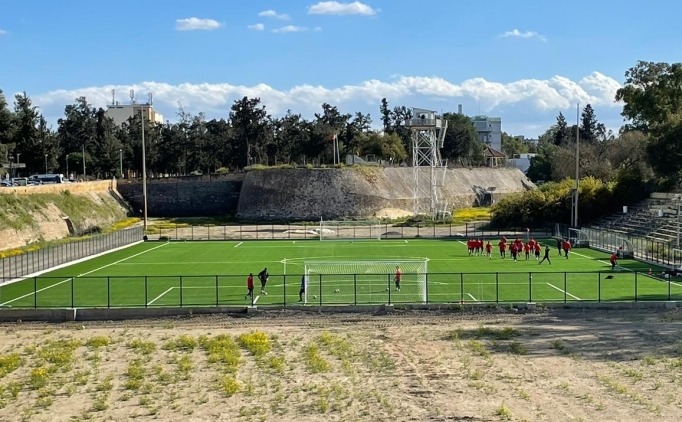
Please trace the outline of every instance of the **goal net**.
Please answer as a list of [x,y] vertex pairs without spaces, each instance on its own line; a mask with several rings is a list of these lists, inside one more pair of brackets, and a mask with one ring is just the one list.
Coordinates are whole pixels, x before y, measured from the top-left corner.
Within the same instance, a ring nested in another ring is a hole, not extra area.
[[571,243],[574,247],[581,248],[586,248],[590,246],[590,239],[588,234],[582,230],[570,228],[568,231],[568,237]]
[[618,257],[622,259],[634,259],[635,255],[635,249],[634,244],[630,241],[626,239],[622,238],[617,238],[617,250],[615,251]]
[[[427,266],[428,258],[418,260],[378,260],[356,261],[305,261],[304,266],[304,272],[306,279],[305,302],[333,304],[370,303],[387,303],[390,294],[391,302],[416,303],[425,303],[427,299],[426,285],[427,281]],[[401,270],[400,292],[396,290],[395,281],[397,266]]]
[[369,221],[328,221],[320,220],[319,232],[320,240],[347,240],[351,239],[356,240],[380,240],[382,237],[382,227],[380,223]]

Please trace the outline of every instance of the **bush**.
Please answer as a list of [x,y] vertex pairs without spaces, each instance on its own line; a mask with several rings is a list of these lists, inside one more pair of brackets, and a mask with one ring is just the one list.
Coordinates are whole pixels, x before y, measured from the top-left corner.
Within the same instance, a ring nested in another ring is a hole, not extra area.
[[[509,195],[493,205],[491,212],[491,226],[496,228],[515,227],[542,227],[549,223],[563,223],[570,224],[572,198],[571,191],[575,186],[575,180],[567,179],[563,181],[547,183],[536,189]],[[620,209],[623,205],[627,205],[642,199],[646,196],[648,189],[642,179],[624,176],[617,178],[615,182],[606,183],[591,177],[581,179],[579,191],[579,216],[581,223],[589,222]]]

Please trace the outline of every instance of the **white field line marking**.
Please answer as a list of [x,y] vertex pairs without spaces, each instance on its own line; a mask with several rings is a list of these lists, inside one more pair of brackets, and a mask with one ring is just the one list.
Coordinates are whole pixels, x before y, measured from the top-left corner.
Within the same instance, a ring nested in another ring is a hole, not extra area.
[[243,242],[240,242],[234,246],[235,248],[243,244]]
[[173,287],[171,287],[159,295],[148,303],[147,302],[147,306],[149,306],[162,297],[175,288]]
[[[107,265],[98,268],[85,273],[81,274],[77,277],[72,277],[76,278],[91,274],[98,271],[109,267],[138,256],[162,247],[167,245],[170,243],[166,243],[144,251]],[[30,296],[35,294],[49,289],[67,282],[71,280],[72,278],[67,278],[57,283],[53,284],[41,289],[37,290],[0,304],[0,308],[1,307],[14,302]]]
[[478,302],[478,301],[474,296],[469,293],[466,294],[473,300],[473,301]]
[[253,305],[255,305],[260,297],[261,296],[256,296],[254,300],[253,301]]
[[562,289],[550,283],[546,283],[549,287],[553,288],[577,300],[583,300],[578,297],[569,293]]

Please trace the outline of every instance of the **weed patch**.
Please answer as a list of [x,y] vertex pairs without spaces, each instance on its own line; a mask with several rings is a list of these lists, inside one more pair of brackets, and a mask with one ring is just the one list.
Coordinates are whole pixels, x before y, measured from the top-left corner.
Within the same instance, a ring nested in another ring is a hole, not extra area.
[[4,377],[11,373],[23,365],[24,361],[19,354],[13,353],[14,354],[0,355],[0,378]]
[[314,373],[324,372],[328,371],[331,367],[330,363],[321,355],[319,348],[315,343],[309,343],[304,349],[304,361],[307,368],[309,372]]
[[218,363],[222,364],[227,372],[236,372],[241,361],[241,354],[238,346],[231,336],[222,334],[211,338],[202,335],[199,339],[199,345],[208,355],[208,359],[209,363]]
[[253,332],[239,335],[237,338],[239,345],[253,355],[254,357],[259,358],[268,353],[273,348],[266,334],[261,332]]
[[187,335],[182,335],[177,338],[169,340],[164,344],[163,349],[171,351],[177,351],[190,352],[194,350],[198,345],[198,341],[194,337]]

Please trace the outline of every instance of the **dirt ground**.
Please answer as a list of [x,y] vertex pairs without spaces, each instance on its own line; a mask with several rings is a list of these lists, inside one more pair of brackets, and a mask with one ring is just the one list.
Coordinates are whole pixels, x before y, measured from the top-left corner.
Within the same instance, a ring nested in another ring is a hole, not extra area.
[[682,313],[643,311],[558,311],[522,315],[500,309],[478,314],[409,312],[389,315],[328,315],[275,312],[247,318],[199,317],[145,321],[51,324],[16,323],[0,325],[0,421],[148,420],[167,421],[486,421],[682,421],[682,338],[680,333]]

